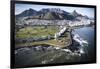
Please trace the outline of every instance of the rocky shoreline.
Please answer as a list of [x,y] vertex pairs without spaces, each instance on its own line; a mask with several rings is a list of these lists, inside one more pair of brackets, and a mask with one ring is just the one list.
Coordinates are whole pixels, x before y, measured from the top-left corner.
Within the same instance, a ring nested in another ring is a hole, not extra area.
[[[67,62],[65,63],[70,62],[80,62],[82,55],[86,54],[82,52],[81,53],[81,49],[82,49],[79,43],[77,42],[73,39],[72,40],[73,43],[69,46],[64,47],[62,48],[55,46],[45,44],[30,46],[24,46],[19,48],[15,48],[15,54],[14,52],[15,56],[15,60],[16,58],[15,63],[15,67],[16,67],[31,66],[43,64],[49,64],[58,63],[62,63]],[[73,38],[73,35],[72,36]],[[20,62],[21,61],[23,62]]]

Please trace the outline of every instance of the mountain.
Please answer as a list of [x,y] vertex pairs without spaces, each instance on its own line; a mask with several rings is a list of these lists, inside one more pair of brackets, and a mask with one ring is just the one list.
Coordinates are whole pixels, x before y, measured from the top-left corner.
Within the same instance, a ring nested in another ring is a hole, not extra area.
[[50,12],[46,13],[43,17],[43,19],[63,19],[63,16],[57,13],[53,12]]
[[89,19],[89,17],[85,15],[80,14],[75,10],[70,14],[73,15],[74,19],[74,20],[78,20],[79,21],[83,19]]
[[[40,15],[41,16],[41,19],[66,19],[66,15],[71,14],[69,12],[67,12],[58,8],[47,8],[46,9],[44,8],[44,9],[42,9],[39,11],[39,14],[42,14]],[[42,16],[41,15],[42,15]]]
[[15,16],[17,17],[21,17],[32,16],[36,16],[38,14],[37,11],[30,8],[29,10],[26,10],[21,13]]
[[75,17],[78,17],[83,15],[79,14],[75,9],[71,14]]
[[16,18],[23,17],[29,17],[26,19],[50,19],[48,20],[57,19],[61,19],[74,20],[76,18],[80,19],[80,18],[84,17],[85,18],[89,18],[87,16],[83,16],[77,12],[76,11],[75,9],[72,13],[70,13],[65,11],[58,8],[44,8],[38,11],[35,10],[30,8],[31,9],[26,10],[21,13],[17,15],[16,14]]
[[[39,11],[40,12],[44,13],[51,12],[60,13],[64,13],[65,11],[58,8],[44,8]],[[67,12],[66,11],[66,13],[67,13]]]

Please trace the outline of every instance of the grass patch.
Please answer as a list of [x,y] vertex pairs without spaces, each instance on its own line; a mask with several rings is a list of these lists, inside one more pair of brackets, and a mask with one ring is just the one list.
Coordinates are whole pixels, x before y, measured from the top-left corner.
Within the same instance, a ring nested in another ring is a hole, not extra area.
[[37,45],[46,44],[54,46],[62,47],[69,46],[71,43],[71,38],[68,36],[71,34],[67,33],[66,36],[61,37],[58,39],[57,40],[53,39],[41,41],[30,42],[22,43],[18,43],[17,42],[16,47],[28,46],[32,46]]
[[54,35],[57,31],[58,33],[59,27],[55,26],[35,26],[31,27],[28,27],[22,28],[18,31],[16,33],[16,37],[19,38],[24,38],[37,37],[46,36],[51,35],[49,36],[54,36]]

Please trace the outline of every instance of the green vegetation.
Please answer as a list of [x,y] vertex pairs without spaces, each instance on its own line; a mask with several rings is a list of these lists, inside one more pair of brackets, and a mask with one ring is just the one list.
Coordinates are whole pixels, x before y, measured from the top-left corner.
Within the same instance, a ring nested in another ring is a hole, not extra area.
[[[30,27],[31,26],[19,29],[19,31],[16,31],[16,38],[26,38],[39,37],[49,36],[53,36],[54,38],[55,32],[56,34],[59,30],[59,26],[36,26]],[[67,32],[65,33],[60,37],[57,39],[53,39],[38,41],[26,42],[22,42],[16,43],[16,49],[17,47],[28,46],[39,45],[44,44],[48,44],[49,45],[62,47],[69,46],[71,43],[71,39],[70,34],[71,33]]]
[[28,27],[22,28],[18,31],[16,33],[16,37],[19,38],[25,38],[36,37],[49,36],[47,35],[53,36],[54,36],[54,35],[57,31],[58,33],[59,27],[55,26],[35,26],[31,27]]
[[62,37],[62,39],[56,40],[54,39],[43,41],[32,42],[22,43],[16,44],[16,49],[17,47],[28,46],[37,45],[46,44],[54,46],[64,47],[70,45],[70,39],[66,39],[66,37]]

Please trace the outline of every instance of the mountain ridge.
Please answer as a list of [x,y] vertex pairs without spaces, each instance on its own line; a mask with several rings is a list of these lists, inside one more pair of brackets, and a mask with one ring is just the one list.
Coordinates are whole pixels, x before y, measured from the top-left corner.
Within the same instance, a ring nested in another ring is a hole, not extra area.
[[[63,19],[72,20],[76,18],[77,17],[83,17],[83,16],[82,14],[80,14],[75,10],[71,13],[65,11],[60,9],[61,8],[44,8],[38,11],[37,11],[33,9],[29,8],[29,9],[24,11],[17,15],[14,16],[17,18],[22,17],[29,17],[35,19],[51,19],[49,20],[56,19]],[[87,18],[88,18],[88,16],[84,16]],[[29,19],[30,18],[28,18],[28,19]]]

